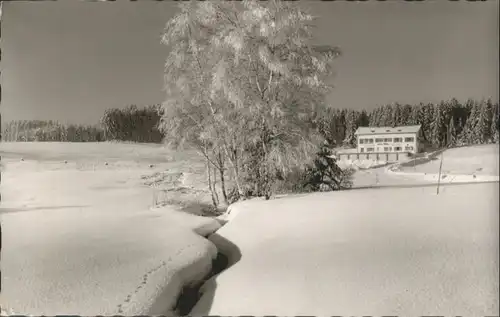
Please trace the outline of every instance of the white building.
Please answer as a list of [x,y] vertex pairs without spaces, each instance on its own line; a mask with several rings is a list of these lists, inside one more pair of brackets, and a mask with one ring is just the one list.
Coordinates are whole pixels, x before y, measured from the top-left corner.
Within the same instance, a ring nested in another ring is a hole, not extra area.
[[421,125],[414,125],[412,126],[386,127],[359,127],[355,133],[357,140],[357,153],[418,153],[421,149],[421,144],[419,144],[419,138],[421,135]]

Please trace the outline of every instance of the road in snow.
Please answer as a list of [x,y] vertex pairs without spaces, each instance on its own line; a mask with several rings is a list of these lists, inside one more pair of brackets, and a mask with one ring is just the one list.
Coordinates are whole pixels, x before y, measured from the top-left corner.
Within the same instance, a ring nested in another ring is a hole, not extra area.
[[[74,144],[25,144],[2,144],[3,157],[1,218],[3,239],[2,258],[2,305],[18,314],[50,315],[63,314],[95,315],[164,313],[172,305],[184,280],[201,279],[208,271],[216,251],[213,245],[192,230],[204,235],[214,231],[220,225],[211,219],[192,216],[170,210],[149,210],[153,196],[151,188],[141,185],[140,176],[162,170],[161,161],[162,154],[157,150],[128,145],[84,144],[79,151]],[[149,167],[152,154],[155,168]],[[156,311],[149,311],[154,301]],[[81,159],[79,152],[87,156]]]
[[204,285],[204,294],[193,311],[193,315],[288,315],[354,316],[435,315],[487,316],[499,314],[498,229],[498,183],[443,187],[440,194],[436,196],[434,187],[395,189],[365,189],[297,196],[267,201],[250,201],[232,205],[229,216],[231,220],[211,238],[235,263]]

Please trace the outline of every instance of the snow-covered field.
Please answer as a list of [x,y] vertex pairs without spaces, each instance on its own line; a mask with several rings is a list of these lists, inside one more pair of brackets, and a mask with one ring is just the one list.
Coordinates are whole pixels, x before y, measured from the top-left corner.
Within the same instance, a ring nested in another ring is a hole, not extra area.
[[205,284],[203,296],[193,311],[193,315],[278,315],[289,316],[300,315],[391,316],[446,315],[477,316],[498,315],[499,274],[498,269],[499,240],[498,213],[498,183],[450,186],[443,187],[440,194],[436,196],[434,187],[395,189],[368,189],[305,195],[267,201],[248,201],[233,205],[229,217],[230,221],[210,238],[229,256],[232,266]]
[[[212,242],[203,237],[221,228],[218,221],[176,211],[173,207],[150,209],[158,199],[158,186],[168,187],[182,171],[181,185],[201,190],[203,183],[203,163],[191,153],[173,153],[157,145],[105,143],[0,143],[2,173],[0,217],[3,232],[1,306],[20,314],[65,314],[96,315],[169,314],[183,283],[202,280],[208,273],[217,250],[229,256],[229,268],[205,283],[204,294],[192,313],[203,315],[244,315],[423,314],[498,315],[498,199],[498,183],[450,186],[443,186],[438,197],[434,187],[362,189],[338,192],[284,197],[269,201],[253,200],[234,204],[224,218],[230,222],[209,237]],[[416,185],[433,181],[401,171],[392,174],[386,166],[355,172],[354,187]],[[457,160],[454,170],[479,169],[467,166],[474,162]],[[168,199],[176,199],[181,193],[173,192]]]
[[150,210],[155,190],[143,184],[142,176],[170,170],[177,172],[197,166],[195,160],[173,154],[156,145],[98,143],[0,143],[0,153],[2,157],[2,171],[0,219],[2,224],[2,283],[1,306],[18,314],[50,315],[63,314],[94,315],[165,313],[174,302],[184,282],[202,279],[210,271],[212,258],[216,255],[216,248],[203,237],[220,227],[216,220],[181,213],[170,208]]

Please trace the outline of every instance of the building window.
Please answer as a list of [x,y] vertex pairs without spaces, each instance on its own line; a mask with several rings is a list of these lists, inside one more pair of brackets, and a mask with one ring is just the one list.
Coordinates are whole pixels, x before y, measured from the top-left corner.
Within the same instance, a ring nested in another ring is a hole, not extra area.
[[359,144],[364,144],[364,139],[360,138],[359,140]]
[[406,137],[405,140],[405,142],[414,142],[414,137]]
[[375,149],[371,147],[367,147],[369,148],[366,148],[367,152],[373,152],[374,150]]
[[399,138],[394,138],[394,142],[402,142],[402,138],[398,137]]
[[390,152],[391,150],[391,148],[389,147],[384,147],[384,151],[386,152]]
[[365,139],[365,144],[372,144],[373,143],[373,139]]
[[376,143],[380,143],[384,142],[384,139],[382,138],[376,138],[375,141]]
[[400,151],[403,149],[400,147],[394,147],[394,151]]
[[386,138],[385,137],[384,142],[392,142],[392,138]]
[[414,147],[412,146],[406,146],[405,149],[405,151],[413,151]]
[[364,148],[360,148],[360,152],[363,153],[364,153]]

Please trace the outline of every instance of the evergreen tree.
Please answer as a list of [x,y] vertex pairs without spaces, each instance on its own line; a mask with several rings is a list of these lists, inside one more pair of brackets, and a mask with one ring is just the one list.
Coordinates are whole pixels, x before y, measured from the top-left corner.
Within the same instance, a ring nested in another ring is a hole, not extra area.
[[355,147],[356,145],[356,139],[355,134],[357,127],[358,119],[358,115],[356,111],[352,110],[348,110],[346,114],[345,120],[346,124],[345,137],[343,141],[343,145],[346,146],[351,147]]
[[338,109],[335,109],[330,112],[328,119],[329,124],[332,130],[332,140],[333,138],[335,144],[339,144],[339,136],[340,130],[338,118]]
[[477,124],[477,120],[479,115],[478,104],[472,100],[470,98],[466,103],[465,107],[467,116],[464,126],[462,130],[459,138],[462,145],[475,143],[475,128]]
[[465,111],[464,107],[457,99],[453,98],[449,101],[450,107],[450,117],[453,117],[457,138],[456,143],[458,140],[458,136],[463,128],[462,122],[463,122],[462,116],[463,118]]
[[459,117],[458,123],[457,134],[457,145],[462,145],[463,143],[462,137],[464,129],[465,124],[464,121],[463,117]]
[[497,101],[496,103],[492,104],[491,111],[491,119],[492,117],[490,129],[490,134],[492,137],[492,142],[497,143],[499,142],[499,105]]
[[447,146],[449,147],[453,147],[457,145],[457,135],[454,120],[454,118],[452,117],[449,122],[448,127]]
[[398,103],[397,103],[391,106],[391,119],[390,126],[394,127],[403,124],[402,111],[402,105]]
[[422,106],[422,110],[420,115],[421,117],[421,123],[422,127],[421,127],[424,138],[428,144],[432,144],[432,132],[431,123],[433,120],[433,105],[429,103]]
[[411,106],[410,113],[409,117],[408,122],[410,125],[417,125],[420,123],[420,119],[421,105],[413,105],[415,106]]
[[483,144],[488,143],[490,139],[490,135],[491,123],[489,119],[489,115],[491,115],[490,104],[489,102],[482,101],[478,106],[478,116],[476,124],[473,130],[473,137],[472,144]]
[[347,110],[345,109],[343,109],[339,111],[338,116],[339,136],[338,134],[339,139],[339,143],[342,143],[346,136],[346,114]]
[[392,109],[391,105],[384,105],[381,110],[381,112],[380,121],[378,126],[391,126],[392,116]]
[[443,127],[441,131],[442,145],[440,145],[444,147],[448,145],[449,140],[449,136],[448,132],[450,120],[452,119],[451,102],[449,101],[442,101],[440,103],[442,118],[442,123]]
[[411,122],[412,106],[408,104],[405,105],[401,107],[401,116],[399,125],[409,125],[413,124]]
[[368,126],[373,127],[374,125],[374,118],[375,110],[373,110],[369,113],[368,118]]
[[434,115],[433,119],[431,123],[431,129],[432,141],[431,143],[434,147],[439,148],[443,146],[444,140],[442,133],[444,125],[444,122],[443,107],[442,103],[438,103],[434,108]]
[[366,110],[362,110],[360,114],[359,112],[357,127],[363,126],[361,127],[369,126],[369,123],[370,119],[368,114]]
[[342,170],[337,164],[336,159],[332,157],[332,153],[329,146],[324,144],[317,153],[313,165],[307,168],[303,187],[308,191],[318,191],[346,189],[352,187],[352,170]]
[[384,106],[379,106],[377,109],[376,123],[375,124],[376,127],[381,126],[385,123],[383,121],[384,119],[384,110],[385,110]]
[[370,126],[375,127],[380,125],[381,111],[381,106],[377,107],[371,112],[370,117]]

